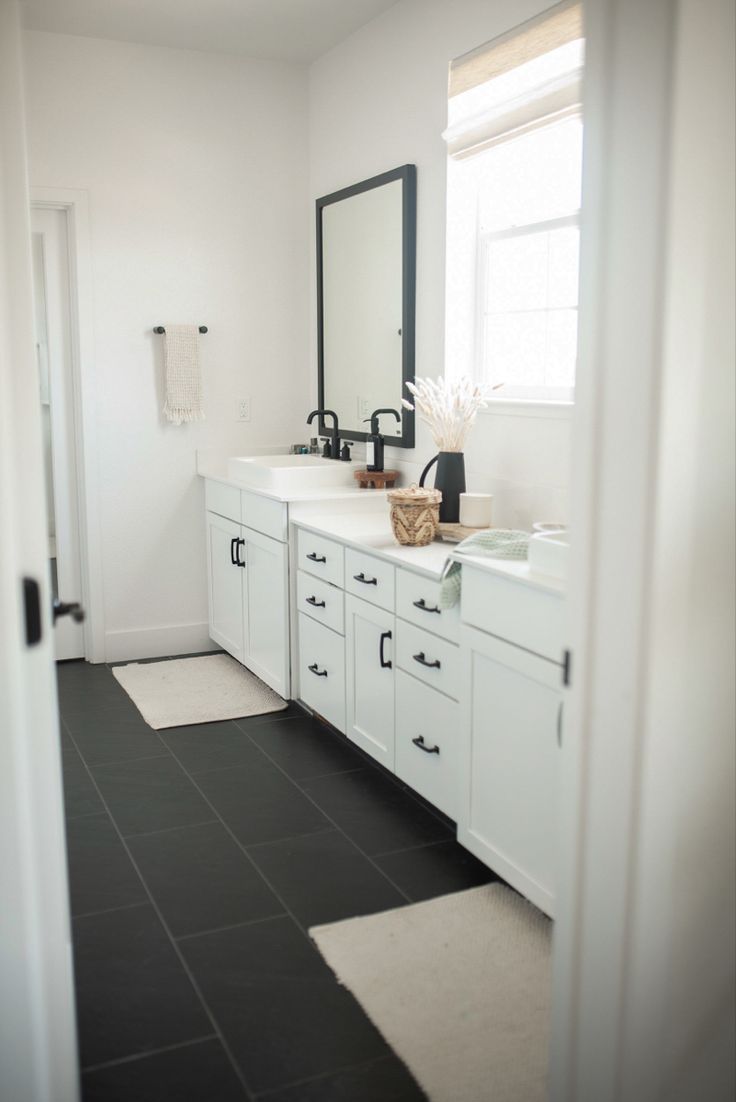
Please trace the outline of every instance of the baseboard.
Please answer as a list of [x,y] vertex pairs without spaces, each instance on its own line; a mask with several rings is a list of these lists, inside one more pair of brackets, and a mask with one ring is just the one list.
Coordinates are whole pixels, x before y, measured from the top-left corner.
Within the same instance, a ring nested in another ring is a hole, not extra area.
[[122,631],[105,632],[105,662],[129,661],[146,658],[173,656],[198,652],[219,651],[220,647],[209,638],[208,623],[200,623],[172,625],[163,627],[135,629]]

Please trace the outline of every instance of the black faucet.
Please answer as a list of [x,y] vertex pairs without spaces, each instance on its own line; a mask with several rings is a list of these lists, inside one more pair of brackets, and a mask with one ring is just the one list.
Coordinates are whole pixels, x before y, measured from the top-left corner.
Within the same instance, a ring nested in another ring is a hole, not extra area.
[[[330,443],[325,448],[323,454],[338,460],[340,459],[340,439],[338,425],[338,416],[334,411],[327,409],[322,410],[316,409],[310,413],[307,419],[307,424],[311,424],[315,416],[319,416],[323,419],[327,416],[332,417],[333,421],[332,431],[330,435]],[[326,451],[329,446],[329,452]]]

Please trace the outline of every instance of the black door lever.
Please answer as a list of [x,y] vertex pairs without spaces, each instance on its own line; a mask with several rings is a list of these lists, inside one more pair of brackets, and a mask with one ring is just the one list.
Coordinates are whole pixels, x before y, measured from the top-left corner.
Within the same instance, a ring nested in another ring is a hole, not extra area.
[[55,597],[53,601],[52,612],[54,625],[59,618],[70,614],[75,623],[82,623],[85,618],[85,612],[81,605],[77,602],[67,603],[61,601]]

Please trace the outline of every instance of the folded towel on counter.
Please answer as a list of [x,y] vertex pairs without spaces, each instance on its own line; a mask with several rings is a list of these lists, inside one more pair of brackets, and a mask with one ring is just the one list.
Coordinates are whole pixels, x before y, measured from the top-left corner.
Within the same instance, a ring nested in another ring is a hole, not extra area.
[[197,325],[178,325],[166,324],[164,338],[165,382],[165,401],[163,412],[167,420],[175,424],[204,420],[201,371],[199,361],[199,329]]
[[[525,560],[528,556],[530,533],[518,530],[490,529],[473,534],[459,543],[453,552],[453,556],[465,554],[492,558]],[[440,592],[440,609],[449,609],[459,602],[461,591],[461,564],[452,558],[448,558],[442,573]]]

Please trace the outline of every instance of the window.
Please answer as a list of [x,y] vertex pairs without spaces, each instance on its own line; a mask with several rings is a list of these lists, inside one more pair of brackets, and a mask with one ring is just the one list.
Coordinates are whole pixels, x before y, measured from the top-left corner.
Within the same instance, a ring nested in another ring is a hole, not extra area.
[[[449,361],[481,382],[501,387],[498,397],[565,402],[573,399],[577,342],[578,273],[582,140],[580,77],[583,47],[578,6],[569,4],[553,9],[551,15],[526,25],[515,34],[454,62],[451,71],[448,141],[448,229],[447,344]],[[546,48],[542,54],[530,56],[541,44]]]

